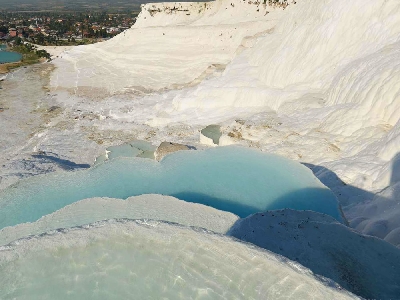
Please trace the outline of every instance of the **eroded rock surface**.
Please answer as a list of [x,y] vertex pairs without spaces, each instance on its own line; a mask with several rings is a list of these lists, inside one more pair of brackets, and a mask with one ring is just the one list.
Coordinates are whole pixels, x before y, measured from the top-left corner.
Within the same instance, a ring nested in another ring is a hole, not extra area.
[[155,158],[158,162],[159,161],[168,154],[178,151],[184,150],[188,150],[191,149],[187,146],[182,144],[176,143],[166,142],[162,142],[155,152]]

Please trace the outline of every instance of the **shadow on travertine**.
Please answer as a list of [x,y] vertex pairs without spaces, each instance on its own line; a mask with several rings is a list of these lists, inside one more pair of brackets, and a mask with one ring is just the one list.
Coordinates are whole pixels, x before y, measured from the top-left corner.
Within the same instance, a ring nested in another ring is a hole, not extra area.
[[356,187],[346,184],[333,172],[324,167],[307,164],[303,164],[312,170],[315,176],[319,178],[321,182],[331,189],[335,193],[341,204],[344,212],[351,226],[362,233],[378,237],[400,248],[400,152],[392,160],[390,185],[377,194],[372,193]]
[[[282,196],[277,198],[266,206],[264,211],[284,209],[292,209],[301,211],[305,211],[304,210],[317,212],[325,214],[344,224],[348,225],[347,221],[344,217],[342,213],[339,205],[336,201],[333,203],[329,201],[332,194],[331,191],[325,188],[303,188],[287,193]],[[310,199],[316,199],[319,201],[310,201]]]
[[400,180],[400,153],[397,153],[392,159],[392,170],[390,182],[390,186],[391,186],[399,182]]
[[372,193],[348,184],[342,181],[334,172],[330,170],[325,167],[311,164],[307,163],[303,163],[303,165],[309,168],[319,180],[333,192],[336,196],[343,207],[360,203],[373,199],[375,195]]
[[[391,181],[391,185],[377,195],[359,188],[344,183],[335,173],[324,167],[310,164],[303,164],[311,169],[316,177],[334,192],[350,219],[350,225],[361,233],[340,224],[330,217],[311,211],[294,211],[288,209],[258,213],[236,222],[229,232],[230,235],[281,255],[298,262],[311,270],[316,274],[332,279],[350,291],[365,298],[396,299],[400,294],[400,250],[392,245],[400,246],[400,203],[399,199],[400,191],[400,155],[398,154],[393,161]],[[284,204],[285,199],[278,199],[279,203]],[[305,195],[311,191],[303,191]],[[300,192],[296,191],[293,196]]]
[[90,168],[90,164],[76,164],[76,163],[69,160],[62,159],[54,155],[42,154],[36,154],[31,156],[35,158],[43,161],[44,162],[48,162],[56,164],[59,167],[64,170],[70,170],[85,169]]
[[228,199],[225,199],[214,197],[206,194],[187,191],[186,192],[174,193],[169,196],[171,196],[187,202],[200,204],[209,206],[219,210],[230,212],[240,217],[245,217],[255,213],[259,211],[259,209],[250,205],[246,205],[242,203],[232,201]]
[[265,204],[262,208],[248,204],[236,202],[229,199],[218,198],[204,193],[186,191],[178,193],[174,193],[169,195],[184,201],[194,203],[210,206],[216,209],[233,213],[242,218],[244,218],[258,212],[263,211],[281,209],[288,207],[292,209],[301,210],[305,209],[327,214],[328,215],[335,218],[338,222],[343,222],[339,209],[332,203],[330,198],[326,199],[328,201],[320,201],[319,203],[315,201],[306,201],[308,200],[325,195],[329,197],[332,195],[327,189],[310,188],[308,189],[302,189],[287,193],[271,202],[266,197]]
[[385,241],[374,237],[362,235],[338,222],[329,216],[311,211],[298,211],[286,209],[285,210],[269,211],[255,214],[244,219],[238,220],[229,231],[228,235],[253,244],[265,249],[281,255],[299,263],[308,268],[316,274],[332,279],[346,289],[358,295],[368,299],[396,299],[400,294],[400,250]]

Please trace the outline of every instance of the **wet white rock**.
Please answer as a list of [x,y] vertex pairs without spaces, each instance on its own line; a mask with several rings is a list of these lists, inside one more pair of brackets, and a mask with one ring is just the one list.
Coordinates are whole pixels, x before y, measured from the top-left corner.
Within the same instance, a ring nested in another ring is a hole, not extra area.
[[61,228],[69,228],[83,225],[103,220],[119,218],[161,220],[189,226],[204,228],[213,232],[225,234],[233,225],[238,220],[237,216],[231,213],[214,209],[208,206],[183,201],[173,197],[153,194],[155,195],[143,195],[129,198],[125,200],[109,198],[94,198],[82,200],[67,206],[51,214],[44,216],[37,221],[32,223],[19,224],[15,226],[5,228],[0,230],[0,245],[4,245],[21,238],[32,235],[36,235]]
[[284,297],[286,299],[357,299],[354,295],[339,289],[333,282],[326,280],[319,280],[307,269],[282,257],[239,242],[228,237],[209,233],[205,231],[153,221],[111,220],[79,228],[62,230],[20,241],[0,249],[0,287],[3,299],[41,299],[45,298],[70,299],[72,294],[75,299],[124,298],[136,297],[158,299],[162,298],[187,299],[200,297],[204,299],[247,299]]

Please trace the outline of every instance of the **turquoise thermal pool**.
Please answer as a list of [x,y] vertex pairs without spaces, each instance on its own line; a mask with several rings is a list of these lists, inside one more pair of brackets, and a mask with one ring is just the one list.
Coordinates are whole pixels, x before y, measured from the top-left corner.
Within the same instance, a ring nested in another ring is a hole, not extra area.
[[38,176],[22,181],[0,193],[0,229],[22,223],[35,221],[68,205],[83,199],[95,197],[105,197],[125,199],[131,196],[146,194],[160,194],[173,196],[179,199],[206,205],[244,217],[257,212],[285,208],[301,210],[311,210],[327,214],[338,220],[343,221],[338,203],[334,194],[317,179],[309,169],[300,164],[281,157],[239,147],[222,147],[201,151],[183,151],[174,153],[166,157],[160,162],[148,159],[136,158],[118,158],[96,166],[87,170]]

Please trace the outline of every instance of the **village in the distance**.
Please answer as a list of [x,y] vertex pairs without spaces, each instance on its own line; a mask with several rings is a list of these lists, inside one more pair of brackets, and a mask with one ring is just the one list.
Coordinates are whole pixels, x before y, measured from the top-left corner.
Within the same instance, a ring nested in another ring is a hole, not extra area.
[[0,7],[0,75],[5,74],[13,69],[33,64],[47,60],[51,60],[51,56],[43,46],[75,46],[91,44],[107,40],[129,28],[134,24],[140,11],[140,2],[122,0],[116,3],[100,0],[23,0],[2,0]]
[[58,46],[65,45],[78,45],[91,43],[110,38],[129,28],[134,24],[138,11],[127,12],[123,13],[110,13],[103,11],[87,12],[12,12],[4,11],[0,13],[0,40],[4,43],[9,43],[15,41],[19,42],[22,41],[40,45],[54,45]]

